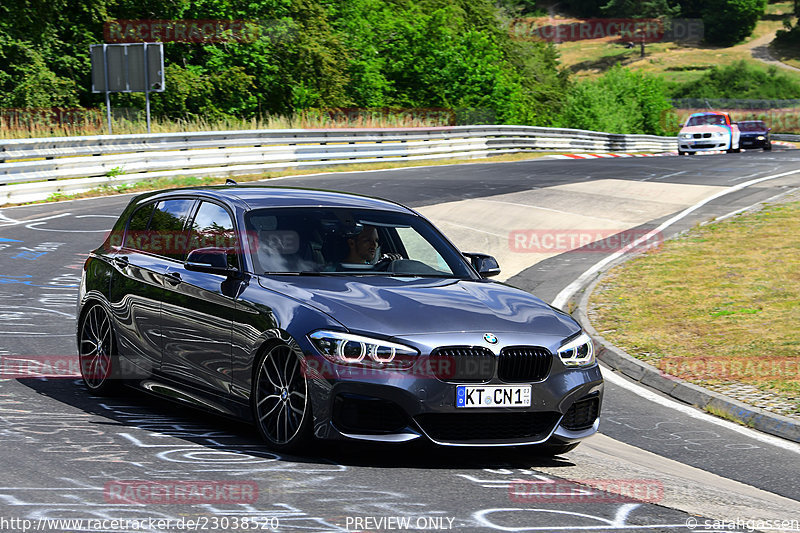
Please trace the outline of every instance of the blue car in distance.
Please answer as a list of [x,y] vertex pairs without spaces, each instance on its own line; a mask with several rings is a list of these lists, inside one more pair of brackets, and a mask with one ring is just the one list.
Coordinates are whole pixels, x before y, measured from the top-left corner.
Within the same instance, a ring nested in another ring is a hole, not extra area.
[[136,196],[121,214],[105,242],[90,254],[84,266],[78,306],[77,343],[84,383],[92,394],[114,393],[125,383],[167,399],[254,423],[270,448],[289,452],[317,439],[393,442],[421,439],[447,446],[501,446],[534,445],[544,454],[564,453],[597,431],[604,385],[591,340],[572,317],[523,291],[488,279],[500,271],[495,259],[482,253],[462,253],[423,216],[402,205],[381,199],[329,191],[258,186],[229,185],[153,192]]
[[740,140],[741,147],[747,149],[756,149],[760,148],[766,151],[771,150],[770,128],[766,125],[764,121],[758,120],[751,120],[747,121],[742,121],[738,122],[739,129],[741,133]]

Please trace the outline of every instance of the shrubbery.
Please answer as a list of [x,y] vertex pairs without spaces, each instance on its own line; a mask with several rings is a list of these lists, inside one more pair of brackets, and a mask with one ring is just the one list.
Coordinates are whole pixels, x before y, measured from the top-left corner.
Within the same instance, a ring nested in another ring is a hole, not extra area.
[[[152,96],[152,108],[155,115],[176,119],[198,117],[217,119],[229,116],[248,118],[269,113],[283,115],[311,108],[353,107],[456,108],[506,123],[548,124],[559,109],[568,85],[567,75],[558,68],[556,51],[550,43],[514,42],[500,23],[497,9],[491,0],[350,0],[339,2],[304,0],[199,0],[193,1],[119,0],[22,0],[0,3],[0,107],[99,106],[102,96],[90,94],[89,45],[103,41],[103,22],[116,19],[228,19],[257,21],[268,29],[255,42],[203,44],[165,42],[166,92]],[[113,95],[114,106],[143,107],[143,94]]]
[[688,82],[676,88],[671,95],[676,98],[718,98],[741,99],[787,99],[800,98],[800,83],[787,75],[778,71],[777,67],[760,68],[744,61],[740,61],[731,65],[712,68],[696,81]]
[[564,109],[556,123],[562,127],[574,128],[615,133],[641,133],[663,135],[666,115],[672,108],[668,99],[662,78],[632,71],[617,65],[596,80],[583,81],[574,85],[568,94]]
[[764,12],[768,0],[705,0],[703,11],[703,17],[706,42],[728,46],[736,43],[751,35],[760,17]]

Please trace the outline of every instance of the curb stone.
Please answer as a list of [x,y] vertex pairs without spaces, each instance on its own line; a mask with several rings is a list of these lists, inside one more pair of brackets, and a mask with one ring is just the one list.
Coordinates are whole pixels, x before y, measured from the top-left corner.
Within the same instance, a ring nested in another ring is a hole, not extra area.
[[573,315],[592,338],[599,344],[598,359],[612,369],[625,375],[641,384],[657,390],[675,399],[702,409],[709,408],[724,414],[725,417],[765,433],[800,443],[800,421],[755,407],[675,377],[667,375],[648,363],[639,360],[604,339],[593,327],[586,313],[589,297],[598,283],[605,277],[607,271],[599,275],[585,288]]

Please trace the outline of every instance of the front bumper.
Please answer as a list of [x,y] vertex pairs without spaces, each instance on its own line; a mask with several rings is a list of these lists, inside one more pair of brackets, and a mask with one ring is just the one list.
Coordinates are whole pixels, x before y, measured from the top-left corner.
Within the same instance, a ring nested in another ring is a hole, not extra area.
[[762,148],[766,147],[770,145],[770,140],[767,138],[759,139],[756,137],[748,137],[742,136],[740,139],[740,146],[743,148]]
[[716,151],[727,150],[730,145],[730,141],[727,137],[720,139],[707,139],[685,140],[679,140],[679,150],[685,152]]
[[[554,361],[549,374],[542,381],[533,382],[531,407],[456,408],[456,388],[459,384],[476,385],[472,382],[446,381],[418,371],[425,363],[425,357],[420,357],[420,361],[409,371],[368,369],[327,363],[325,371],[309,376],[314,422],[314,434],[321,439],[352,439],[385,442],[400,442],[423,438],[437,444],[453,446],[510,446],[549,442],[572,443],[594,434],[597,430],[603,394],[603,382],[598,365],[568,370],[558,361]],[[494,376],[482,385],[509,385]],[[526,385],[515,381],[514,385]]]

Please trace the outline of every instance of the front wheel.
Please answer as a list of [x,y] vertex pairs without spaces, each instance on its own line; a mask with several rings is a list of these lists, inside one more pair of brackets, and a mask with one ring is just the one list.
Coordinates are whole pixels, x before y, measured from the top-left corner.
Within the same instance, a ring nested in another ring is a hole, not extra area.
[[117,367],[119,363],[110,316],[102,305],[95,303],[82,315],[78,335],[78,352],[81,376],[84,382],[91,392],[100,395],[109,395],[117,390],[112,382],[118,373]]
[[272,448],[281,451],[296,451],[311,441],[312,417],[308,382],[300,359],[289,345],[279,344],[268,349],[259,360],[254,382],[253,399],[253,414],[260,434]]

